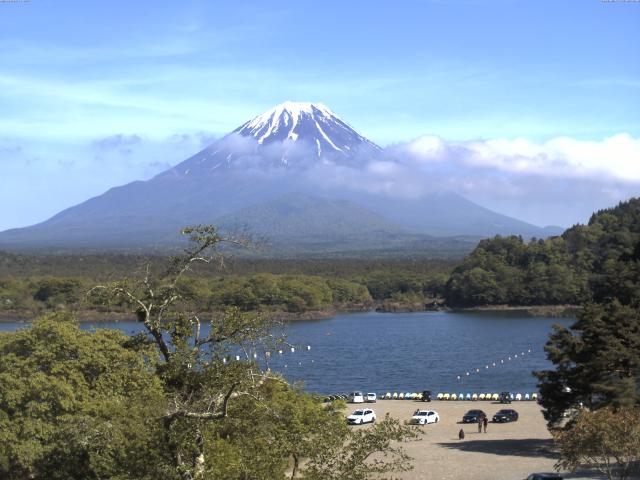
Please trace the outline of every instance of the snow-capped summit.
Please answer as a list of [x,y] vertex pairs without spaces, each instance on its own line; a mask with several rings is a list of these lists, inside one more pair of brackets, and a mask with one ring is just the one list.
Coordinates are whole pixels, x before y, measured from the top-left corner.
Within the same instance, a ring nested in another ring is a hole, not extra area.
[[350,156],[357,151],[365,150],[370,152],[379,151],[379,147],[358,133],[322,103],[296,102],[286,101],[259,115],[236,129],[234,133],[255,138],[260,145],[267,145],[274,142],[294,141],[302,141],[312,146],[315,154],[319,157],[326,155],[343,155]]
[[201,176],[223,171],[242,170],[250,167],[255,169],[268,168],[304,168],[312,166],[320,159],[352,166],[359,166],[370,160],[381,152],[381,148],[361,135],[324,105],[320,103],[298,102],[287,101],[272,108],[240,126],[232,132],[187,160],[166,172],[162,172],[161,176],[176,175]]

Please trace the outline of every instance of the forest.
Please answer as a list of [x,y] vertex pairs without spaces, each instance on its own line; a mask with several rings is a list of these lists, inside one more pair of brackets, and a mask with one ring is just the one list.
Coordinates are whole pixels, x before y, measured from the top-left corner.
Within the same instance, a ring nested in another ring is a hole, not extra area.
[[[180,287],[183,294],[188,296],[203,310],[220,310],[233,305],[245,311],[281,312],[295,314],[314,312],[321,315],[338,311],[361,310],[380,308],[424,309],[425,304],[443,296],[449,273],[455,264],[448,260],[413,261],[409,260],[252,260],[231,258],[220,264],[204,265],[198,272],[181,280]],[[6,317],[32,317],[41,313],[63,309],[94,314],[127,312],[121,305],[99,303],[98,299],[86,297],[86,292],[96,284],[132,275],[149,265],[151,269],[158,269],[165,259],[161,257],[146,258],[134,256],[25,256],[3,253],[0,257],[0,315]]]
[[[522,237],[510,236],[482,240],[471,254],[460,260],[450,259],[278,259],[230,257],[223,262],[205,265],[195,274],[182,278],[179,287],[202,311],[220,310],[233,305],[245,311],[283,312],[288,314],[325,316],[340,311],[379,309],[384,311],[421,310],[435,307],[460,308],[502,306],[579,305],[587,301],[602,299],[614,286],[617,291],[633,289],[634,280],[625,269],[623,259],[632,254],[640,243],[640,200],[633,199],[616,207],[594,213],[587,224],[571,227],[560,236],[526,241]],[[122,305],[100,303],[100,299],[86,297],[86,292],[95,284],[134,275],[144,268],[157,269],[166,259],[162,256],[147,257],[132,255],[26,255],[2,253],[0,257],[0,315],[5,318],[30,318],[42,313],[63,309],[96,315],[126,313]]]
[[502,305],[547,305],[568,304],[577,305],[591,300],[600,301],[612,291],[616,291],[628,298],[634,293],[635,285],[633,276],[625,260],[640,247],[640,199],[632,199],[613,208],[599,211],[593,214],[587,225],[577,225],[568,229],[560,236],[526,242],[520,237],[498,237],[481,241],[475,250],[454,268],[447,283],[445,296],[448,306]]

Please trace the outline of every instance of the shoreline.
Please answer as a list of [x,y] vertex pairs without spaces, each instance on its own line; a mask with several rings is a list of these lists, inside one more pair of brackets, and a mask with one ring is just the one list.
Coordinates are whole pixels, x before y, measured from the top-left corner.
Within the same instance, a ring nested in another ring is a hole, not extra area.
[[458,308],[451,308],[450,311],[459,312],[523,312],[534,317],[539,317],[566,318],[575,317],[580,310],[582,306],[576,305],[562,304],[564,305],[544,305],[528,306],[506,305],[500,305],[482,306]]
[[[301,312],[260,312],[282,322],[308,321],[329,319],[341,314],[376,312],[385,313],[440,312],[522,312],[530,316],[537,317],[566,318],[575,317],[581,307],[574,305],[551,305],[529,306],[499,305],[468,307],[461,308],[449,307],[443,304],[431,304],[417,303],[405,304],[387,301],[385,302],[378,302],[365,308],[331,308]],[[135,321],[135,317],[131,313],[125,312],[100,312],[93,310],[82,310],[73,313],[77,316],[79,322],[108,322]],[[1,311],[0,316],[0,323],[9,323],[13,322],[28,323],[39,316],[54,312],[45,311],[41,312],[23,311]]]

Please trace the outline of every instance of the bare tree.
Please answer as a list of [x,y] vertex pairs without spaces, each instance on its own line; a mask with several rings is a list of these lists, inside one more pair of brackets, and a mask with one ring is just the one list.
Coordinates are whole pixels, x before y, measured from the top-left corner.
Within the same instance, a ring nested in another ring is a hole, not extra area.
[[[259,387],[268,378],[277,378],[257,362],[259,350],[272,343],[283,342],[283,338],[272,335],[273,320],[231,309],[222,313],[215,314],[199,312],[181,292],[181,281],[199,264],[225,261],[219,247],[223,244],[244,246],[248,243],[242,239],[222,237],[214,226],[200,225],[183,229],[182,233],[189,236],[189,247],[181,254],[170,259],[167,267],[157,275],[147,263],[140,277],[96,286],[91,290],[91,294],[102,293],[129,306],[146,329],[146,336],[137,340],[154,342],[160,355],[157,369],[167,392],[166,410],[158,413],[164,425],[164,442],[171,455],[175,469],[183,480],[195,480],[203,477],[205,462],[202,431],[207,423],[221,420],[228,416],[230,402],[242,395],[251,396],[259,401]],[[236,354],[243,356],[243,362],[227,362],[228,357],[234,358]]]

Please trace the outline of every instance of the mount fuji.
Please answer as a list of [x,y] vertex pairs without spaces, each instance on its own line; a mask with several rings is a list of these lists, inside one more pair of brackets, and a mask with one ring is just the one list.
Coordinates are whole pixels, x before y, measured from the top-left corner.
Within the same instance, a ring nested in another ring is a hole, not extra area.
[[[28,227],[0,232],[0,248],[11,250],[116,250],[174,246],[178,240],[178,231],[187,224],[212,223],[227,231],[241,230],[263,238],[273,254],[334,253],[370,250],[395,250],[430,251],[430,246],[456,243],[439,237],[485,237],[497,234],[517,234],[527,237],[544,237],[561,232],[555,228],[541,228],[486,209],[453,192],[428,193],[414,197],[395,196],[381,189],[371,188],[362,181],[369,165],[388,163],[381,148],[360,134],[321,103],[285,102],[252,119],[188,159],[146,181],[137,181],[115,188],[61,212],[44,222]],[[472,245],[461,240],[463,248],[470,249]]]
[[298,103],[288,101],[276,106],[242,125],[220,140],[166,173],[190,176],[208,175],[217,170],[225,170],[251,165],[264,169],[276,167],[293,168],[309,167],[320,161],[328,161],[339,164],[357,166],[358,161],[374,158],[381,153],[382,149],[361,135],[322,104]]

